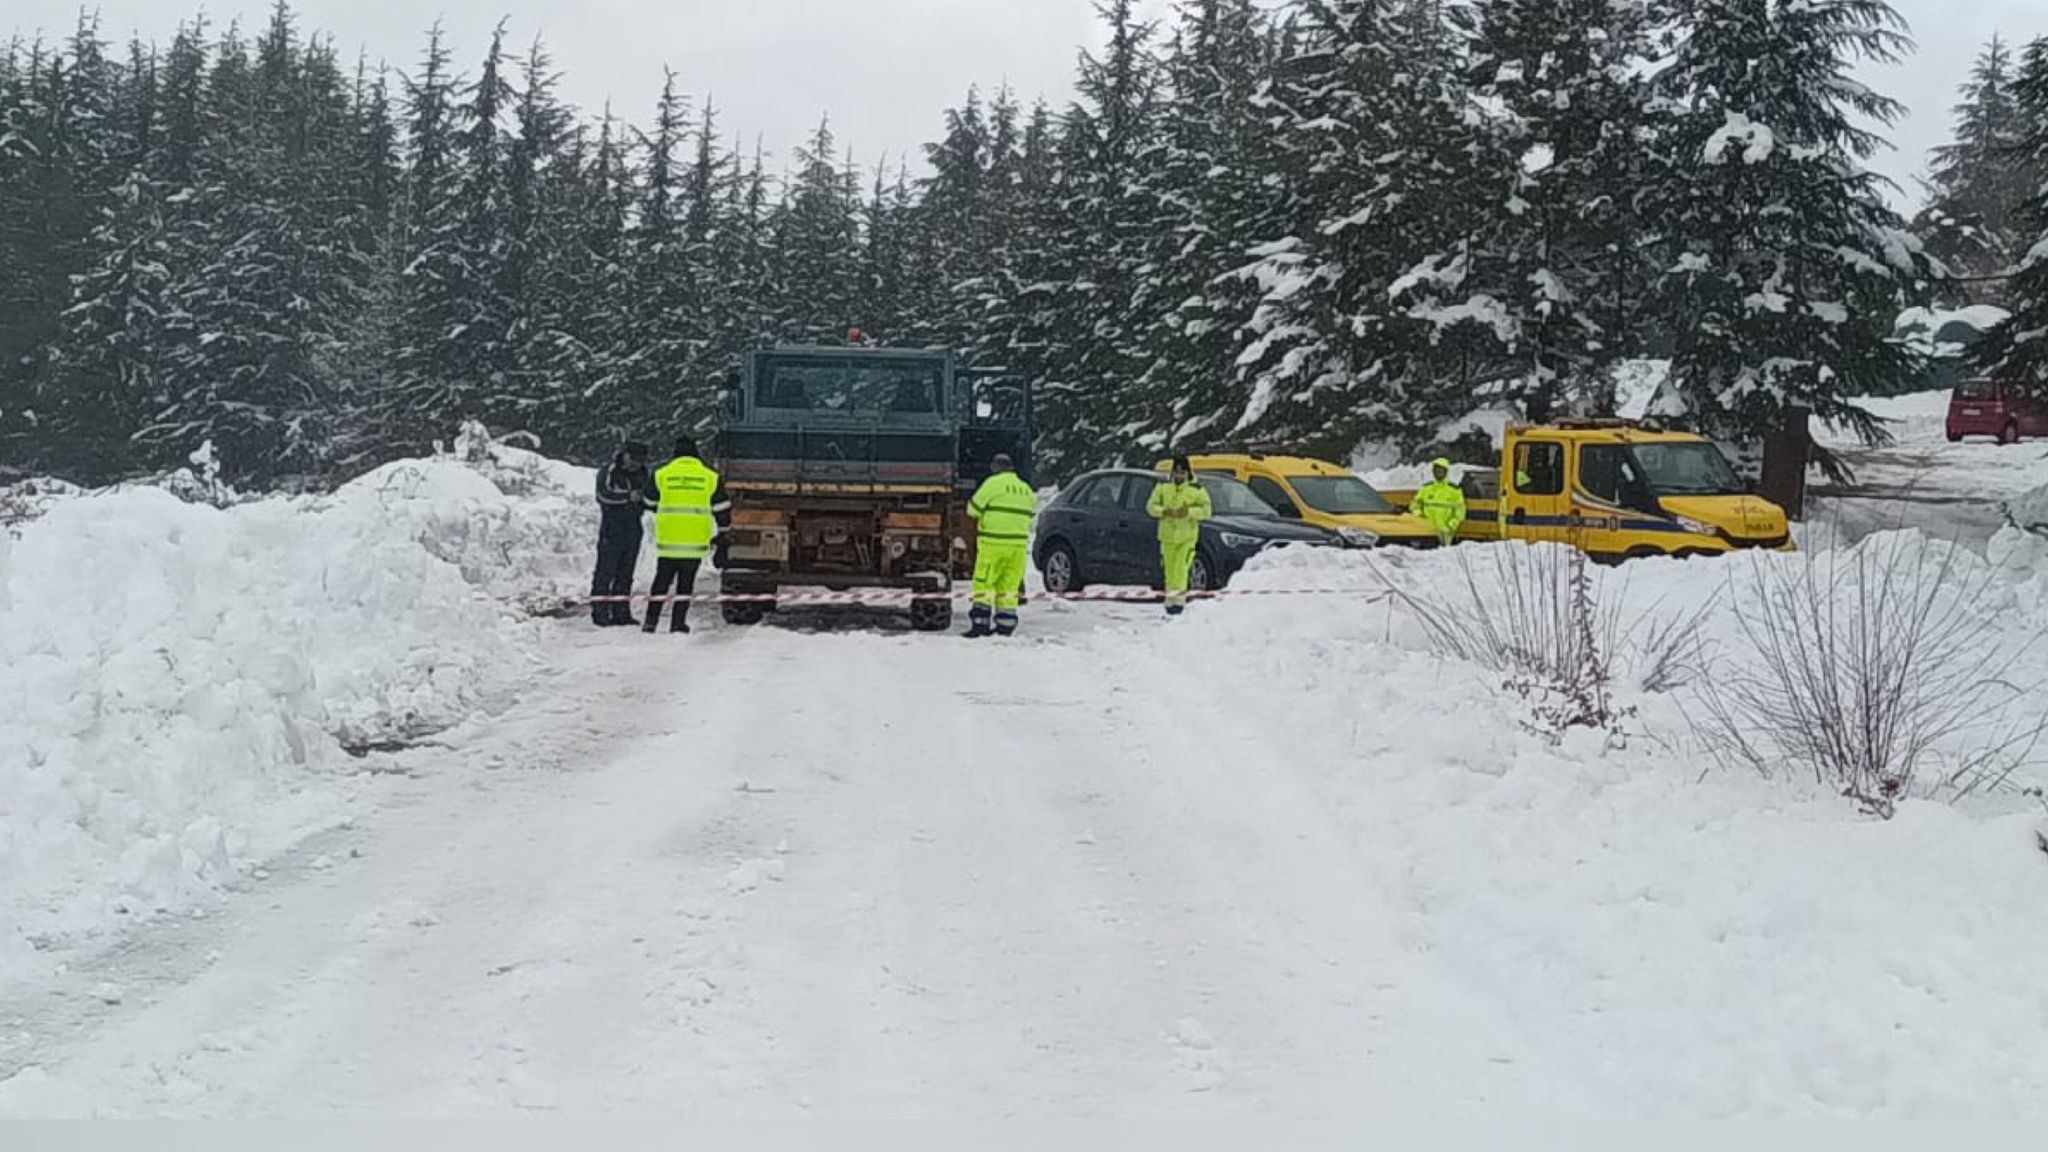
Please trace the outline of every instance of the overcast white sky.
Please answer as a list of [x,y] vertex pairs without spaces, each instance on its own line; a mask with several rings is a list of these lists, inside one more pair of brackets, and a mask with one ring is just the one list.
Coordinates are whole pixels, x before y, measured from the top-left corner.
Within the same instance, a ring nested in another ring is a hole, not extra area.
[[[1027,99],[1041,94],[1060,102],[1069,92],[1076,49],[1097,38],[1090,0],[293,0],[304,29],[329,31],[348,55],[358,48],[409,67],[436,15],[442,18],[461,67],[471,72],[497,20],[508,17],[511,41],[523,50],[537,32],[545,36],[557,60],[567,98],[592,113],[610,99],[621,115],[643,122],[661,85],[663,64],[676,69],[685,91],[716,98],[726,130],[761,136],[778,156],[802,138],[828,110],[843,144],[851,144],[864,165],[910,151],[936,134],[939,113],[975,82],[987,88],[1006,80]],[[1891,133],[1899,151],[1879,159],[1880,169],[1911,190],[1928,148],[1945,137],[1955,90],[1978,46],[1996,30],[2015,42],[2048,33],[2048,0],[1892,0],[1911,25],[1920,50],[1903,65],[1872,70],[1867,81],[1910,106],[1913,115]],[[201,0],[85,0],[101,12],[107,37],[166,39],[178,21],[201,9]],[[79,0],[3,0],[0,30],[68,32],[81,6]],[[206,0],[204,7],[218,23],[236,15],[260,24],[270,7],[268,0]],[[1163,14],[1172,0],[1145,0]]]

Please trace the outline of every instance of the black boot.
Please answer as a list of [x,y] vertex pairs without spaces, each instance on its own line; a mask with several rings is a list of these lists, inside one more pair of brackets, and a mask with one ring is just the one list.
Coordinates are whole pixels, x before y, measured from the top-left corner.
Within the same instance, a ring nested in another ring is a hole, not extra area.
[[970,628],[963,636],[970,639],[987,637],[993,634],[991,624],[992,614],[988,606],[976,605],[969,612]]

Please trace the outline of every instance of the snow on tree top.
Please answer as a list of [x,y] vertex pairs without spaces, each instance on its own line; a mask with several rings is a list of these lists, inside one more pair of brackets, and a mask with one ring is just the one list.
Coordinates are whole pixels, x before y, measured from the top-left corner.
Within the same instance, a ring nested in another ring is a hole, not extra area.
[[1763,162],[1771,156],[1776,143],[1775,134],[1767,126],[1754,122],[1741,112],[1729,111],[1723,126],[1710,136],[1703,150],[1703,157],[1710,164],[1725,164],[1729,150],[1739,142],[1743,144],[1741,163],[1753,165]]

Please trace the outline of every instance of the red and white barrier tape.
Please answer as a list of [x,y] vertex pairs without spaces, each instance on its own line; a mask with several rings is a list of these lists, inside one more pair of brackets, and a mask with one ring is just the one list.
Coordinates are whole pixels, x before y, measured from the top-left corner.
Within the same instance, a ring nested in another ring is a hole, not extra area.
[[[773,593],[711,593],[659,596],[637,594],[630,596],[531,596],[509,597],[504,600],[527,608],[580,608],[606,603],[631,605],[657,600],[665,604],[754,604],[782,606],[837,605],[903,605],[918,601],[971,602],[971,591],[923,592],[900,588],[871,588],[836,591],[829,590]],[[1185,594],[1192,600],[1250,596],[1345,596],[1377,601],[1387,594],[1354,588],[1306,587],[1191,590]],[[1109,587],[1061,594],[1034,592],[1026,596],[1029,602],[1159,602],[1166,594],[1158,589]]]

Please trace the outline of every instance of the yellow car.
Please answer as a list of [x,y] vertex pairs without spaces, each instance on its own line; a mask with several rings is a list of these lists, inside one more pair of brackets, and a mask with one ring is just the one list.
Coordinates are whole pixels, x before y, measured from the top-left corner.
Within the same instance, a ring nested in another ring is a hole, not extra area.
[[[1242,481],[1281,516],[1337,532],[1353,545],[1395,544],[1420,548],[1436,547],[1440,543],[1429,524],[1402,511],[1349,469],[1319,459],[1256,452],[1192,455],[1189,463],[1197,473],[1225,475]],[[1155,467],[1167,471],[1171,462],[1163,461]]]

